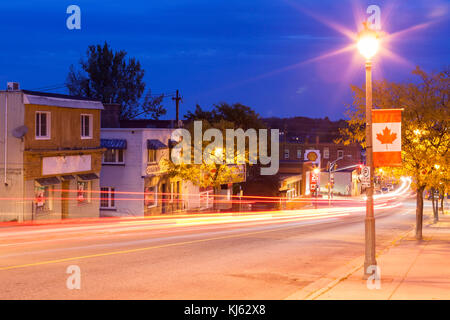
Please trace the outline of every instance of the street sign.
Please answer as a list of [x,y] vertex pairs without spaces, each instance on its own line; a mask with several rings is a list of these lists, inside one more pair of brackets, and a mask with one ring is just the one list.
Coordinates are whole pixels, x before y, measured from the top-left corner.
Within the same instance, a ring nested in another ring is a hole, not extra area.
[[369,187],[370,185],[370,167],[366,166],[365,165],[362,169],[361,174],[361,180],[362,186]]

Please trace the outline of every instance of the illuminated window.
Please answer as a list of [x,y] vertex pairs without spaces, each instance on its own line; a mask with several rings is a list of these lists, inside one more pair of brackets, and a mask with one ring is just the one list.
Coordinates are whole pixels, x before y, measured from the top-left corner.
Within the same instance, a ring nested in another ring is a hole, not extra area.
[[91,181],[85,181],[79,180],[77,183],[77,200],[78,204],[89,203],[91,202]]
[[152,149],[148,149],[148,163],[152,163],[156,162],[156,150]]
[[284,152],[284,157],[285,159],[289,159],[289,149],[285,149]]
[[301,149],[297,149],[297,158],[300,159],[301,159]]
[[147,187],[145,188],[144,199],[144,203],[147,208],[157,207],[157,186],[153,186],[151,187]]
[[337,158],[340,159],[344,157],[344,151],[342,150],[338,150],[337,153]]
[[329,148],[327,147],[325,147],[323,151],[324,155],[324,159],[329,159]]
[[53,199],[54,187],[53,185],[49,186],[41,186],[37,184],[35,186],[35,206],[36,212],[37,214],[41,213],[45,213],[49,212],[53,210]]

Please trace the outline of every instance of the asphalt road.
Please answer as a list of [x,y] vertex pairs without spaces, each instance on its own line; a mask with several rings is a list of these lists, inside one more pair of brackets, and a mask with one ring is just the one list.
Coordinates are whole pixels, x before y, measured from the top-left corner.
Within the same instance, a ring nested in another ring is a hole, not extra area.
[[[166,219],[128,219],[105,222],[56,225],[0,227],[0,299],[283,299],[291,295],[364,254],[364,222],[365,208],[362,203],[347,202],[331,207],[324,206],[296,211],[234,215],[225,214],[197,217],[182,217]],[[388,202],[378,202],[376,213],[377,248],[381,249],[413,227],[415,222],[415,204],[413,199],[400,197]],[[78,266],[80,271],[80,289],[67,289],[68,266]]]

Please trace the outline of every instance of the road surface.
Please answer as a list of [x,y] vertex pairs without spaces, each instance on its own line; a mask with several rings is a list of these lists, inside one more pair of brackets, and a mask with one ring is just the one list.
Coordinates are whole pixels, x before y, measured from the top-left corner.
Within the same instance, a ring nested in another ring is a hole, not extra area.
[[[270,213],[238,214],[214,214],[209,216],[177,217],[154,219],[127,219],[102,222],[77,223],[35,226],[14,226],[0,227],[0,299],[284,299],[364,254],[364,202],[347,201],[330,207],[323,206],[295,211],[282,211]],[[403,196],[391,201],[377,201],[376,216],[377,248],[383,248],[413,227],[415,222],[415,203],[413,199]],[[78,266],[80,271],[80,289],[67,289],[67,279],[72,275],[67,273],[68,266]]]

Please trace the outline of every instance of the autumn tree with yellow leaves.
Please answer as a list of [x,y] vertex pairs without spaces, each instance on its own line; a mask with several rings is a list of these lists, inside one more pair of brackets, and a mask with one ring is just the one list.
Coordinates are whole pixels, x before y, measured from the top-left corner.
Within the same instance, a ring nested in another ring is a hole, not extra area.
[[[373,82],[373,108],[389,109],[394,108],[403,108],[402,117],[402,167],[389,170],[398,175],[405,175],[413,177],[413,186],[417,194],[416,217],[416,236],[417,240],[422,240],[423,210],[423,195],[425,188],[438,187],[443,194],[449,190],[449,168],[450,146],[450,116],[449,95],[450,81],[449,77],[450,69],[446,67],[442,72],[427,73],[418,67],[411,73],[417,77],[419,81],[408,83],[396,83],[385,80]],[[347,144],[356,142],[365,147],[365,88],[352,85],[351,89],[353,93],[353,103],[347,107],[348,127],[341,129],[341,135],[336,142]]]

